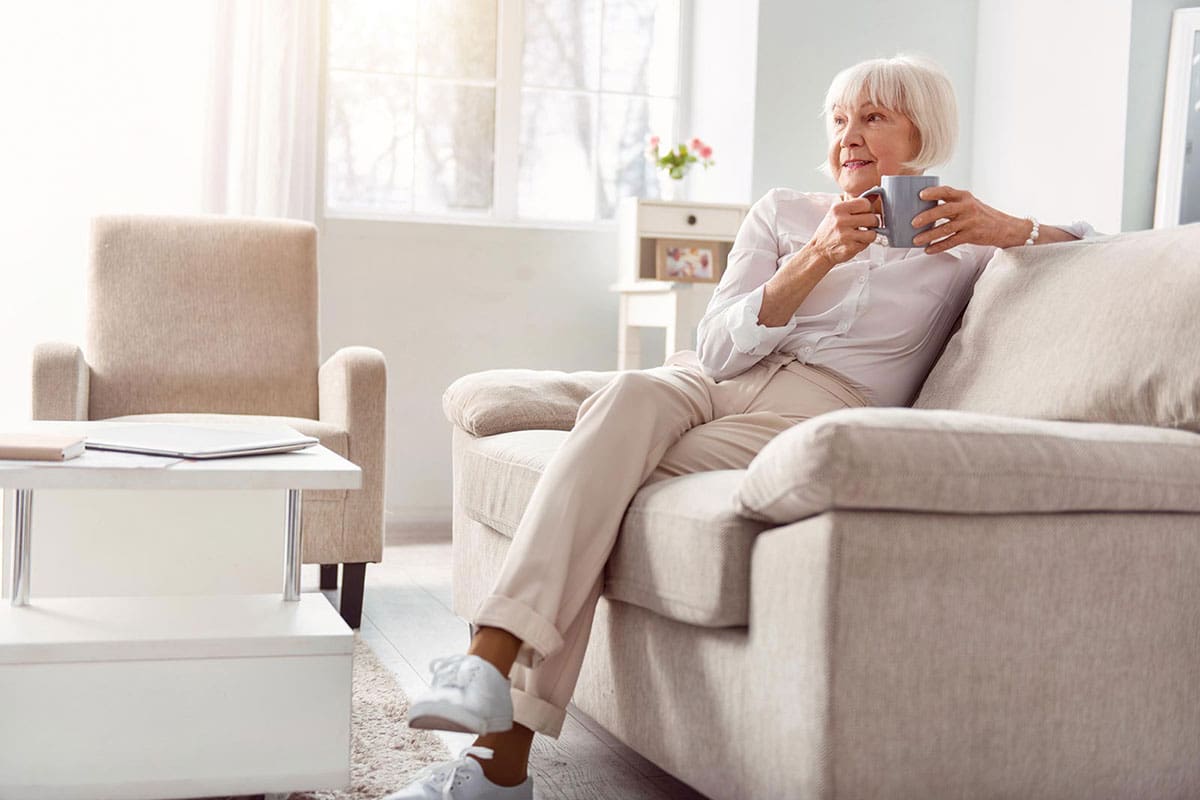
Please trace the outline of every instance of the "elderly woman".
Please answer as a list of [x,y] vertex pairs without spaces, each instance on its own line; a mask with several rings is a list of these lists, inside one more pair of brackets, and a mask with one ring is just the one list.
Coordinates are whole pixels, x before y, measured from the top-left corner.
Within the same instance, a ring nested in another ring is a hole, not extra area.
[[917,248],[885,248],[869,228],[878,224],[878,198],[858,198],[884,175],[918,174],[949,159],[955,145],[957,109],[952,86],[939,66],[904,56],[863,62],[836,75],[823,105],[829,137],[827,172],[842,189],[841,195],[773,189],[753,205],[737,236],[724,274],[698,330],[698,352],[679,353],[660,368],[624,372],[581,404],[574,428],[549,462],[527,506],[494,589],[472,619],[478,629],[466,653],[435,659],[430,691],[412,703],[409,720],[413,727],[475,732],[480,737],[455,760],[435,766],[389,798],[532,798],[532,782],[525,772],[534,732],[557,737],[580,670],[607,560],[630,499],[646,483],[705,470],[744,468],[773,436],[815,415],[847,407],[909,404],[970,296],[972,286],[995,249],[1070,240],[1094,233],[1086,223],[1053,228],[988,207],[969,192],[944,185],[924,190],[921,197],[942,203],[912,220],[915,228],[941,221],[916,239]]

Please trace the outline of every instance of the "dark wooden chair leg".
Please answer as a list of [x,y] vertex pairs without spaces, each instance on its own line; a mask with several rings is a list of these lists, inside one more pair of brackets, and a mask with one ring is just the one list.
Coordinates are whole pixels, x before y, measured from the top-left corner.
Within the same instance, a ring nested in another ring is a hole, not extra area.
[[332,590],[337,589],[338,579],[338,564],[320,564],[320,590]]
[[351,628],[358,629],[361,624],[361,620],[365,578],[366,563],[344,563],[342,567],[342,585],[340,595],[340,612],[342,617]]

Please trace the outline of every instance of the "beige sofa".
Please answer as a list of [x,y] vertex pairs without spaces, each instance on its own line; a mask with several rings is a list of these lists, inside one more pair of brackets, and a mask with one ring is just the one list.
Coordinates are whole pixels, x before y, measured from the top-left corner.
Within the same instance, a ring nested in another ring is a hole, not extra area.
[[[776,437],[746,470],[711,471],[649,484],[632,501],[613,553],[575,702],[616,736],[710,798],[1154,798],[1200,796],[1200,440],[1200,225],[999,252],[977,284],[970,304],[911,408],[849,409],[814,418]],[[468,620],[493,582],[533,487],[572,424],[579,402],[616,373],[496,370],[464,376],[447,390],[443,403],[454,428],[454,610]]]
[[317,227],[305,221],[212,215],[101,215],[91,221],[85,347],[63,342],[40,343],[33,354],[32,413],[37,420],[108,420],[236,424],[285,423],[360,466],[363,476],[361,491],[304,491],[301,512],[303,563],[321,563],[321,588],[336,588],[337,568],[342,564],[341,614],[352,628],[360,625],[366,563],[382,560],[386,437],[386,364],[379,350],[361,346],[342,347],[323,362],[319,361]]

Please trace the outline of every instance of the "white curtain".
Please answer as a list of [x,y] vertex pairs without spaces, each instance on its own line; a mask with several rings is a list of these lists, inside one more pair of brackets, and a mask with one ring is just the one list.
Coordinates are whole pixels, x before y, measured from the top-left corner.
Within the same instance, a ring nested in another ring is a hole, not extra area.
[[207,94],[203,172],[203,208],[211,213],[288,217],[315,221],[321,3],[316,0],[215,0],[214,30],[209,88]]
[[317,88],[320,5],[319,0],[105,0],[41,0],[0,5],[0,344],[0,421],[29,419],[31,352],[38,341],[59,340],[82,344],[85,303],[84,287],[90,216],[103,213],[215,213],[312,219],[315,201]]

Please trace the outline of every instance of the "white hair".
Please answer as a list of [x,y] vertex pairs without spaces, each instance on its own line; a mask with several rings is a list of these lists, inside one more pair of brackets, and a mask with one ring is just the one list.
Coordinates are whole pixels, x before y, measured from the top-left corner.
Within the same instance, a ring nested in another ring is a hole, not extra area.
[[[905,168],[918,171],[948,162],[953,155],[958,135],[958,112],[954,89],[945,71],[934,61],[919,55],[898,54],[892,58],[877,58],[861,62],[843,70],[835,76],[826,94],[821,114],[824,118],[829,142],[835,135],[832,111],[836,105],[852,109],[863,96],[871,103],[903,113],[913,124],[919,134],[921,147],[914,159],[903,164]],[[830,178],[834,177],[827,158],[818,169]]]

